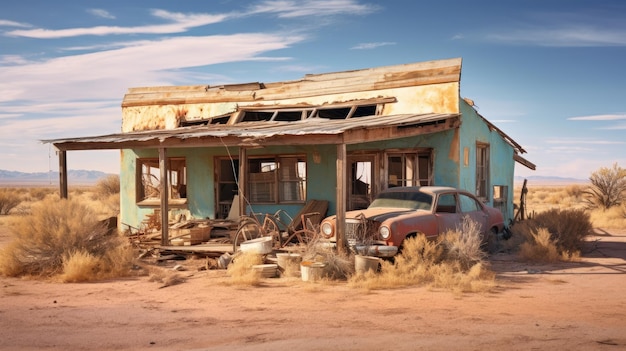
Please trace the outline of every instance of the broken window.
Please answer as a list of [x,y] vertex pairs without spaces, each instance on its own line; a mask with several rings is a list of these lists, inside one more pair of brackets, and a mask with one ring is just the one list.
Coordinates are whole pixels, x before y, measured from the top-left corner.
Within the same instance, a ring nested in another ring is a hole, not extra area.
[[481,143],[476,143],[476,194],[482,201],[486,201],[489,197],[489,192],[488,194],[489,186],[489,144]]
[[179,124],[180,127],[196,126],[200,125],[221,124],[227,124],[232,114],[224,114],[226,115],[217,116],[209,118],[199,119],[201,118],[189,120],[181,120]]
[[239,163],[239,159],[223,158],[219,158],[215,161],[217,170],[216,171],[217,196],[218,206],[216,217],[222,219],[227,218],[230,212],[234,197],[238,194],[239,189],[238,185]]
[[[137,184],[136,188],[137,192],[136,196],[137,202],[152,200],[160,200],[161,182],[161,175],[158,158],[141,158],[137,160]],[[184,158],[168,158],[167,163],[169,183],[168,192],[169,199],[185,199],[187,196],[186,181],[186,163]]]
[[503,214],[506,218],[508,215],[508,206],[507,208],[508,200],[508,186],[502,185],[494,185],[493,188],[493,207],[499,209]]
[[429,149],[424,151],[414,152],[406,152],[388,153],[387,158],[388,187],[402,186],[423,186],[432,185],[432,176],[433,172],[432,165],[432,151]]
[[253,158],[248,159],[248,197],[251,203],[295,203],[304,202],[306,197],[306,156],[277,156],[275,157]]
[[373,177],[376,157],[375,155],[350,155],[348,159],[350,170],[349,178],[350,180],[348,191],[348,210],[366,209],[369,206],[374,197],[375,186]]
[[378,115],[382,109],[383,102],[392,102],[396,99],[384,99],[379,102],[373,104],[371,99],[366,102],[361,101],[324,106],[310,106],[299,108],[262,108],[264,109],[253,108],[243,109],[242,117],[240,118],[240,122],[277,121],[289,122],[302,120],[308,118],[344,119]]
[[275,113],[272,111],[245,111],[243,118],[242,117],[241,122],[248,122],[265,121],[269,121]]

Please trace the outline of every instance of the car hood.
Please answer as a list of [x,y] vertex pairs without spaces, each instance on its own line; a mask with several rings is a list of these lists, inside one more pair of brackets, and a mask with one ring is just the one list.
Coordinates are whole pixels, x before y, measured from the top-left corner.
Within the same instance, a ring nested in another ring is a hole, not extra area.
[[377,208],[370,208],[362,210],[350,211],[346,213],[346,218],[356,218],[362,215],[367,219],[376,221],[383,222],[389,218],[393,218],[412,213],[413,214],[417,214],[421,213],[425,214],[429,212],[422,210],[393,208],[375,207]]

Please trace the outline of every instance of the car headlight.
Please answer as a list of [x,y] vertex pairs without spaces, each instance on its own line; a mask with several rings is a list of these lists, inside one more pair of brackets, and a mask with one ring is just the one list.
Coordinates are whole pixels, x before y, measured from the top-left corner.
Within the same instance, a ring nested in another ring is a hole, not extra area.
[[389,227],[385,226],[381,226],[379,229],[379,233],[382,238],[386,240],[387,239],[390,237],[391,233],[391,231]]
[[327,239],[332,237],[334,234],[334,229],[332,224],[328,222],[324,222],[321,226],[321,233],[323,237]]

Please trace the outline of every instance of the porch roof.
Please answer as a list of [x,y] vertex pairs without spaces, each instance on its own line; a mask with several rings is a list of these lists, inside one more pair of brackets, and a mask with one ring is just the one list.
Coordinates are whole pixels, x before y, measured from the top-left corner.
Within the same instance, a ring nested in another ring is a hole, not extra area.
[[232,125],[222,124],[182,127],[174,129],[141,131],[97,136],[42,140],[43,143],[50,143],[60,150],[86,150],[165,147],[172,148],[223,146],[251,146],[337,144],[351,144],[392,139],[439,132],[456,128],[460,125],[460,114],[429,114],[404,114],[380,116],[370,116],[337,120],[318,118],[308,118],[304,120],[289,122],[266,121],[256,122],[243,122]]

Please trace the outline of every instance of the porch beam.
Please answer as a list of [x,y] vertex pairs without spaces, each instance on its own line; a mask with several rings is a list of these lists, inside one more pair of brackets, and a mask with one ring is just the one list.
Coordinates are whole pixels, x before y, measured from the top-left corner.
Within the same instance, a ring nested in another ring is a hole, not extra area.
[[63,200],[68,198],[68,186],[67,169],[67,165],[66,152],[67,151],[63,150],[58,151],[59,159],[59,170],[60,192],[60,196]]
[[345,238],[346,216],[346,206],[347,198],[346,194],[347,184],[347,173],[346,175],[347,168],[346,143],[337,144],[336,175],[337,182],[336,195],[336,211],[337,249],[340,254],[344,254],[347,253],[347,243]]
[[166,148],[160,147],[159,152],[160,186],[159,184],[160,194],[161,225],[162,236],[161,245],[165,246],[169,244],[169,227],[168,212],[169,184],[168,173],[167,152]]
[[239,212],[240,216],[246,214],[246,210],[245,185],[247,181],[247,149],[243,147],[239,147],[239,167],[238,188],[238,192],[239,204],[237,204],[239,207]]

